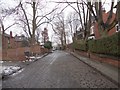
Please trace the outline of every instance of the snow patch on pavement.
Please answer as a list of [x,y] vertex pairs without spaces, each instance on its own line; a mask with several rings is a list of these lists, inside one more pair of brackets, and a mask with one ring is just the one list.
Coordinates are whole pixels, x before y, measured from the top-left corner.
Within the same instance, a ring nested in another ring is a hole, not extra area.
[[2,70],[1,75],[4,76],[10,75],[16,72],[22,68],[18,66],[2,66]]
[[22,61],[24,62],[31,61],[29,62],[35,61],[39,59],[40,59],[46,55],[45,53],[44,55],[38,56],[32,56],[27,59],[28,60]]

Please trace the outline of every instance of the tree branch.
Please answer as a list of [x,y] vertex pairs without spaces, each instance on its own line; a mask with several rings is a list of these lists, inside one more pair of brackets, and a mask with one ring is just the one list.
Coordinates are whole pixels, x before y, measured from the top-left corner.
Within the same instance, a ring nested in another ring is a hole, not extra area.
[[17,23],[13,23],[13,24],[4,29],[4,31],[5,31],[15,25]]
[[25,11],[23,7],[21,2],[20,1],[20,6],[25,16],[26,22],[27,20],[27,25],[30,36],[32,37],[32,35],[30,29],[29,22]]

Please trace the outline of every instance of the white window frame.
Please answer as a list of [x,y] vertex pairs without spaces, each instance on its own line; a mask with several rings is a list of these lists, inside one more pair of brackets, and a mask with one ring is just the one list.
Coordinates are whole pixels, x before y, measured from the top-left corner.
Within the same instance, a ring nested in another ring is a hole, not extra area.
[[94,34],[94,26],[92,25],[90,29],[90,35],[93,34]]

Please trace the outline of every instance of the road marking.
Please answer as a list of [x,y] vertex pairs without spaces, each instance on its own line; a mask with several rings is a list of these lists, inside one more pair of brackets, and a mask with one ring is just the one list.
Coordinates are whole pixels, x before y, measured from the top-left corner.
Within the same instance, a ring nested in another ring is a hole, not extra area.
[[56,56],[54,55],[52,59],[53,59],[51,63],[49,64],[54,64],[52,63],[56,60]]

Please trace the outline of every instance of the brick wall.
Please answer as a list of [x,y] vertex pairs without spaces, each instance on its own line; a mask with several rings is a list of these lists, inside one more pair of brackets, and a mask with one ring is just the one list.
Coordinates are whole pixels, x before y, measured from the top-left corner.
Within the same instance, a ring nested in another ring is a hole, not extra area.
[[[100,62],[105,63],[112,65],[116,67],[119,67],[120,68],[119,64],[120,66],[120,59],[118,60],[117,58],[115,59],[107,57],[101,57],[98,55],[91,53],[90,54],[90,59],[95,60]],[[89,57],[89,54],[87,52],[81,51],[74,51],[77,53],[82,56]]]
[[119,64],[120,66],[120,61],[118,60],[116,59],[118,58],[115,59],[107,57],[100,57],[92,53],[91,52],[90,58],[94,60],[101,61],[99,62],[105,63],[118,67],[120,67]]
[[9,37],[6,37],[2,35],[2,48],[7,49],[9,45],[8,43]]
[[31,46],[30,50],[33,54],[34,53],[40,54],[41,50],[41,47],[37,45],[33,45],[35,46]]
[[43,53],[48,52],[48,50],[41,47],[42,46],[36,45],[35,46],[29,47],[24,47],[13,49],[8,49],[5,51],[3,50],[2,56],[3,58],[1,59],[6,60],[12,60],[10,61],[15,60],[21,61],[22,60],[26,60],[24,52],[28,51],[32,53],[39,54],[40,55],[41,54],[45,54]]
[[6,60],[25,60],[26,59],[25,56],[24,52],[27,50],[28,50],[29,47],[23,47],[23,48],[9,49],[8,48],[7,53]]
[[83,56],[88,57],[88,53],[87,53],[83,51],[74,51],[77,53]]

